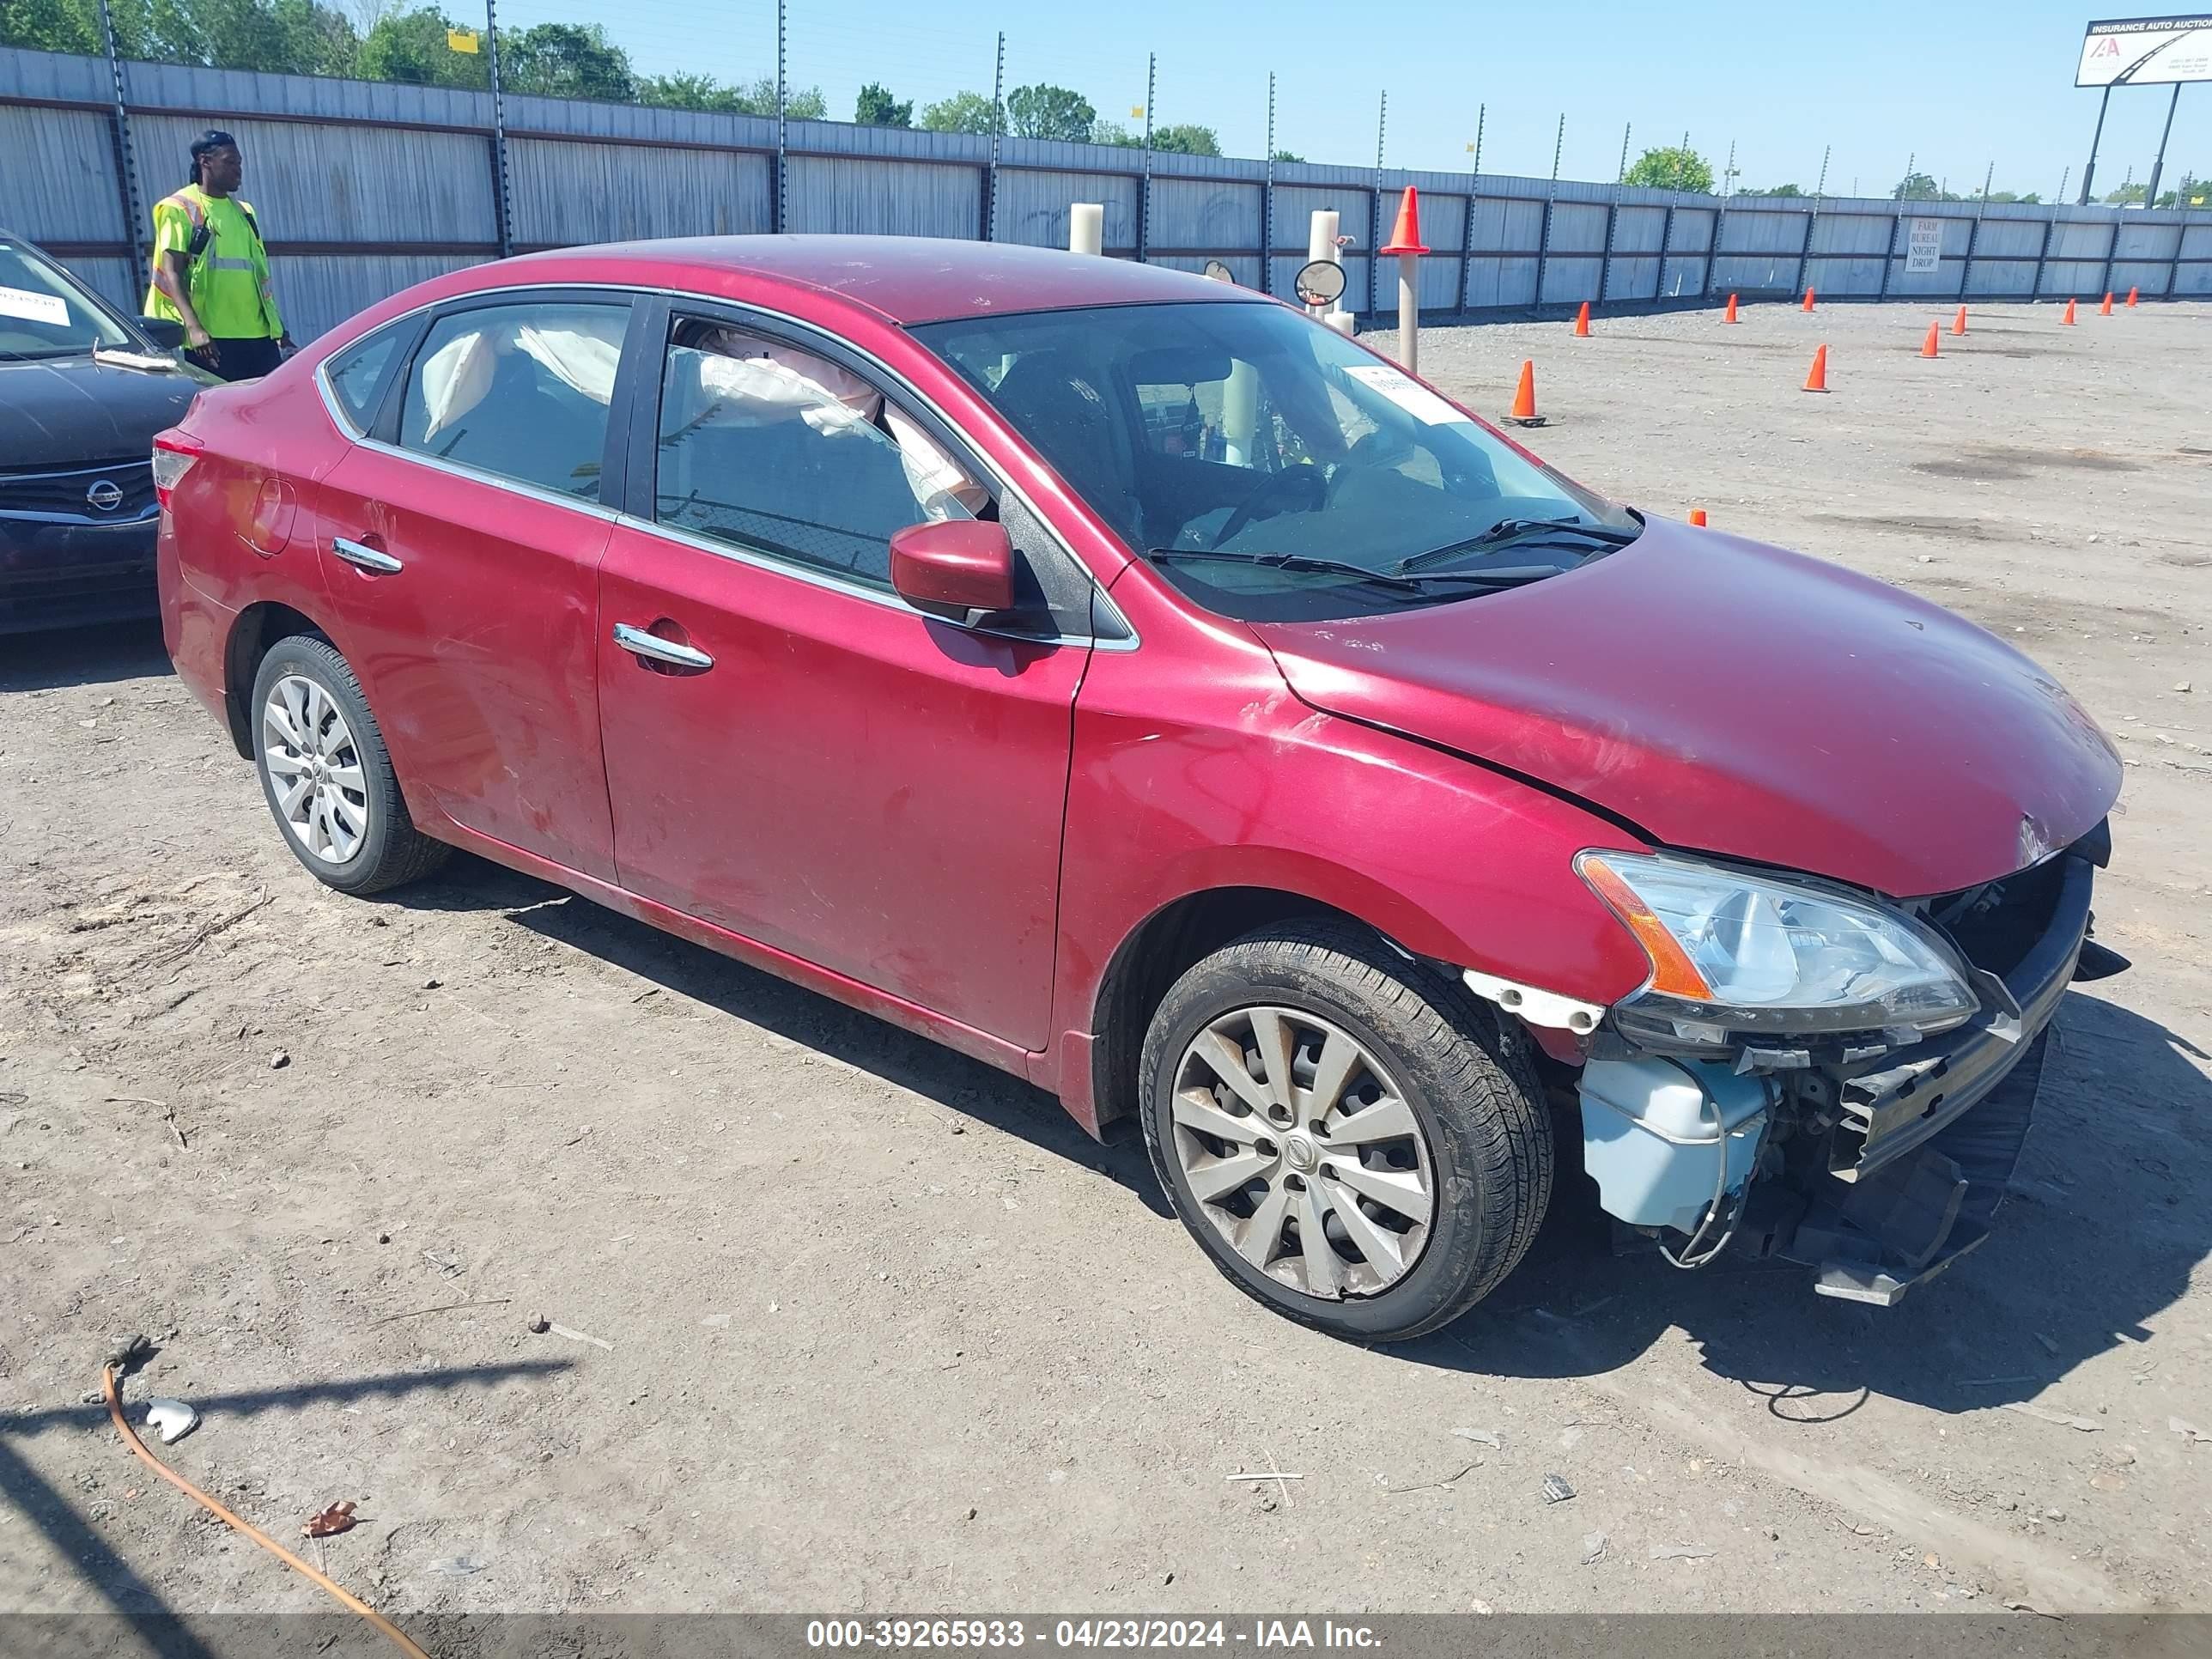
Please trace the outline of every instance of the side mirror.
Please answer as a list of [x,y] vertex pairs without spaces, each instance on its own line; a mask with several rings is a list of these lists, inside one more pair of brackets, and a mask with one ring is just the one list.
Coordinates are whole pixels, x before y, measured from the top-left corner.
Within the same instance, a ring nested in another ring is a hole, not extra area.
[[155,344],[165,349],[173,350],[185,344],[186,331],[183,323],[173,319],[142,317],[137,319],[139,329]]
[[1000,524],[969,519],[914,525],[896,532],[890,539],[890,577],[894,589],[910,606],[929,615],[966,626],[975,614],[1008,611],[1015,604],[1013,550],[1007,532]]

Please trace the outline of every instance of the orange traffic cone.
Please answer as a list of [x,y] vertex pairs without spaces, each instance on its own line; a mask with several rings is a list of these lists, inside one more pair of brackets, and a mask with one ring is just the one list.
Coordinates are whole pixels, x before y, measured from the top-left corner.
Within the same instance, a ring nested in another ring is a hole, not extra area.
[[1708,522],[1706,511],[1702,508],[1692,508],[1688,516],[1688,521],[1691,526],[1699,527],[1705,527]]
[[1729,324],[1735,324],[1738,322],[1738,296],[1732,293],[1728,299],[1723,322]]
[[1425,254],[1431,251],[1419,240],[1418,187],[1408,185],[1403,193],[1390,242],[1377,251],[1382,254]]
[[1535,426],[1542,423],[1543,418],[1537,412],[1532,361],[1523,361],[1515,397],[1507,416],[1509,422],[1523,426]]
[[2112,316],[2113,310],[2113,295],[2109,290],[2104,296],[2100,310],[2099,315]]
[[1966,307],[1962,304],[1958,309],[1952,327],[1951,331],[1954,336],[1963,336],[1967,333],[1966,313]]
[[2136,307],[2138,303],[2138,288],[2131,286],[2125,301],[2126,307]]
[[1581,303],[1573,331],[1575,337],[1589,337],[1591,332],[1589,325],[1590,318],[1589,303],[1586,301]]
[[1814,312],[1815,297],[1814,289],[1808,286],[1805,292],[1802,307],[1802,311],[1809,313]]
[[1931,320],[1919,355],[1923,358],[1934,358],[1939,356],[1939,343],[1940,324]]
[[2063,325],[2075,325],[2076,322],[2076,301],[2073,299],[2069,298],[2061,320]]
[[1825,392],[1828,390],[1826,383],[1828,347],[1824,343],[1817,349],[1807,380],[1802,389],[1807,392]]

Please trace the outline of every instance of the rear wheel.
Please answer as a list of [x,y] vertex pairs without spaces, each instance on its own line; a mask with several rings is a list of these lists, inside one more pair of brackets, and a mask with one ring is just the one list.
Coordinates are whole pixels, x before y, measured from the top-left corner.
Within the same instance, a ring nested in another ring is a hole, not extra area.
[[353,672],[339,652],[321,639],[295,635],[281,640],[263,657],[251,698],[255,759],[268,803],[289,848],[316,878],[341,891],[359,895],[380,891],[424,876],[444,861],[450,849],[415,830],[400,794],[383,740]]
[[1527,1251],[1548,1201],[1553,1152],[1530,1060],[1485,1012],[1445,975],[1397,956],[1371,934],[1346,923],[1274,927],[1237,942],[1193,966],[1168,993],[1151,1024],[1140,1066],[1144,1127],[1155,1167],[1186,1226],[1227,1277],[1267,1307],[1338,1335],[1369,1340],[1410,1338],[1444,1324],[1493,1290]]

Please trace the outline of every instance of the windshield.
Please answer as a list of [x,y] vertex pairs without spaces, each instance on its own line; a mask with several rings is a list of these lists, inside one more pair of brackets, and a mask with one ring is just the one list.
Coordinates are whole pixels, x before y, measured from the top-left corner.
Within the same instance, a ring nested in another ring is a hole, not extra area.
[[0,239],[0,361],[80,356],[99,349],[134,347],[138,343],[93,303],[65,276],[41,256],[21,243]]
[[[1232,301],[1123,307],[980,318],[922,325],[912,331],[978,388],[1121,538],[1200,605],[1251,621],[1344,617],[1468,598],[1562,571],[1632,538],[1640,521],[1522,455],[1424,386],[1341,336],[1283,306]],[[1501,580],[1474,580],[1493,565]]]

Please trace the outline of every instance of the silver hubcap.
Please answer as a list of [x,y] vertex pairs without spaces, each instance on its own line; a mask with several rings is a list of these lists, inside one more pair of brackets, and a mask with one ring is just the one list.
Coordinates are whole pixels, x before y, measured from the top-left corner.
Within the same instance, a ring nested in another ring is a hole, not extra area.
[[321,686],[303,677],[288,676],[276,683],[262,712],[262,762],[287,830],[310,855],[326,863],[343,864],[356,854],[368,825],[365,778],[351,732],[336,702]]
[[1279,1006],[1240,1009],[1215,1019],[1190,1042],[1177,1066],[1172,1112],[1178,1165],[1207,1220],[1243,1259],[1286,1286],[1329,1300],[1376,1294],[1401,1279],[1417,1261],[1435,1217],[1433,1164],[1419,1121],[1381,1063],[1348,1034],[1315,1015]]

